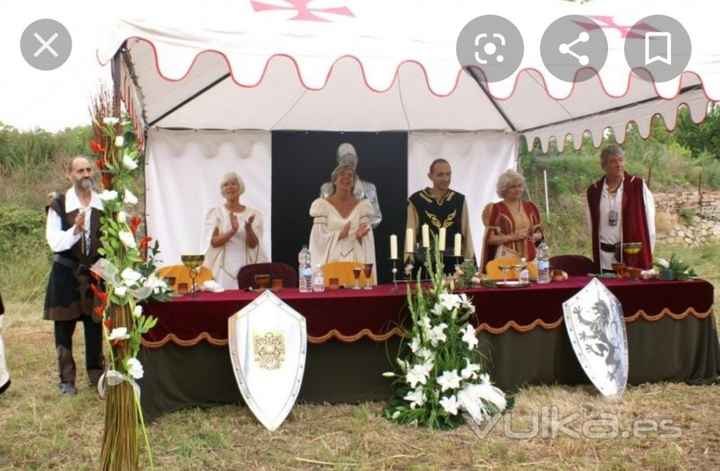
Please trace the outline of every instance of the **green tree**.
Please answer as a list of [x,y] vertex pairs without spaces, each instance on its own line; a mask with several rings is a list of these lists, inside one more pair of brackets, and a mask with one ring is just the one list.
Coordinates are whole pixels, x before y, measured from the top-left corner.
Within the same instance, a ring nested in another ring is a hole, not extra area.
[[694,123],[687,108],[684,108],[679,112],[677,126],[675,133],[678,143],[689,149],[694,157],[698,157],[705,153],[712,155],[716,159],[720,159],[720,106],[714,106],[708,114],[705,120],[699,125]]

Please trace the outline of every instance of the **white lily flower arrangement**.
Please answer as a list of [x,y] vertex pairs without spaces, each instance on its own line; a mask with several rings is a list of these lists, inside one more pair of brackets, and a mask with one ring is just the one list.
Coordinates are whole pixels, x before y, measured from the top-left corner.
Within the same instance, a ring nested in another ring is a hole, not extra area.
[[146,314],[141,303],[152,300],[163,301],[169,298],[170,290],[164,282],[155,275],[155,258],[159,250],[157,242],[152,246],[149,238],[140,231],[142,220],[130,207],[138,204],[139,198],[132,192],[136,187],[142,156],[132,122],[125,117],[108,116],[112,101],[109,95],[100,94],[93,107],[93,139],[89,145],[97,158],[96,165],[101,171],[103,190],[99,195],[103,203],[103,212],[100,219],[100,258],[90,269],[104,282],[91,286],[101,304],[95,310],[96,317],[101,317],[106,347],[108,370],[100,384],[103,391],[107,390],[108,409],[114,412],[106,416],[103,444],[103,470],[111,464],[122,469],[136,469],[138,461],[137,426],[144,437],[152,469],[151,452],[139,400],[139,388],[136,382],[144,376],[144,369],[138,357],[143,336],[155,326],[156,319]]
[[417,288],[408,287],[408,304],[412,321],[407,331],[396,360],[398,370],[383,375],[393,379],[394,397],[384,411],[384,416],[388,419],[399,423],[425,426],[435,429],[450,429],[462,425],[467,417],[478,424],[506,410],[508,402],[503,392],[492,384],[486,371],[484,357],[479,349],[479,341],[471,321],[476,308],[466,294],[456,294],[449,291],[444,281],[444,269],[440,253],[436,250],[434,255],[428,251],[426,265],[434,284],[430,289],[422,288],[418,278]]

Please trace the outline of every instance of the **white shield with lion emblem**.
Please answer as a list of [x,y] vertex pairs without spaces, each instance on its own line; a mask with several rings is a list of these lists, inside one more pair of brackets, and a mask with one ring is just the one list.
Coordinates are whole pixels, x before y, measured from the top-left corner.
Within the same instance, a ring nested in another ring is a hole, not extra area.
[[261,423],[268,429],[272,431],[278,428],[289,414],[297,399],[304,373],[307,347],[306,319],[287,305],[270,291],[266,290],[251,303],[228,319],[229,341],[229,351],[237,383],[247,405]]
[[605,396],[621,397],[627,384],[628,374],[628,348],[626,330],[622,306],[618,299],[596,277],[579,292],[563,304],[564,320],[573,349],[585,373],[600,392]]

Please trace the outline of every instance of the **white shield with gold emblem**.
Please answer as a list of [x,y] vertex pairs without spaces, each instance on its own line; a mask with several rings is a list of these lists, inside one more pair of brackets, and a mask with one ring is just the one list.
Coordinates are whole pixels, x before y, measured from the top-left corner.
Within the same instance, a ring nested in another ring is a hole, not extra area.
[[564,320],[573,349],[586,375],[604,396],[620,398],[626,386],[628,377],[628,347],[625,322],[622,305],[603,283],[595,277],[590,283],[563,304]]
[[307,347],[306,319],[267,289],[251,303],[231,317],[228,322],[229,338],[229,351],[237,383],[247,405],[261,423],[269,430],[276,430],[283,422],[296,402],[304,374]]

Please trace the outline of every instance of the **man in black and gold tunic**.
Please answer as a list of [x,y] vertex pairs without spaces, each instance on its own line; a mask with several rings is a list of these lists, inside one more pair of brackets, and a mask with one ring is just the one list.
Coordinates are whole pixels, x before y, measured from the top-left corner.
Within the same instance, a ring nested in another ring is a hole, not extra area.
[[474,260],[474,250],[469,221],[469,211],[465,196],[449,188],[452,174],[449,162],[444,159],[435,159],[429,169],[428,177],[432,182],[432,186],[416,192],[409,197],[407,211],[407,221],[406,228],[413,229],[416,240],[416,245],[422,245],[421,229],[424,224],[428,225],[431,232],[437,236],[441,227],[446,228],[446,268],[452,269],[455,260],[448,259],[453,254],[455,234],[462,234],[462,249],[461,254],[464,259]]
[[93,189],[93,168],[87,158],[80,156],[70,162],[68,175],[73,185],[66,193],[55,196],[50,203],[47,216],[46,239],[53,253],[53,262],[48,282],[43,318],[54,321],[54,333],[60,380],[60,392],[64,394],[75,394],[76,369],[72,351],[72,338],[78,320],[84,323],[85,350],[85,360],[89,383],[96,385],[103,371],[102,346],[102,328],[99,319],[93,318],[94,299],[90,284],[94,282],[88,269],[99,257],[98,252],[101,214],[103,206],[98,194]]

